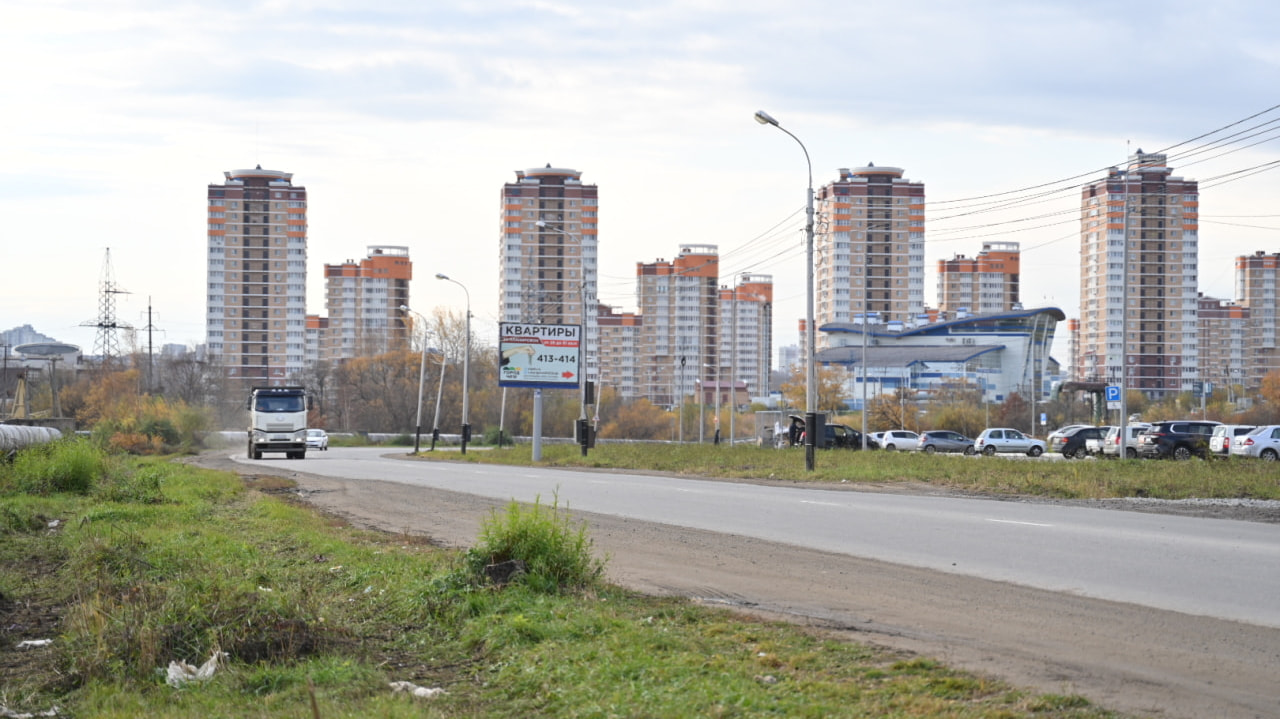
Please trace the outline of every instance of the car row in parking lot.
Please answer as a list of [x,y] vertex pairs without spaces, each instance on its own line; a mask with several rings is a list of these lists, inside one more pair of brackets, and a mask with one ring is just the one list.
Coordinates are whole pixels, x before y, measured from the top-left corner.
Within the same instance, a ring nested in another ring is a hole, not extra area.
[[[929,454],[946,453],[992,455],[1014,453],[1037,457],[1047,452],[1056,452],[1069,459],[1081,459],[1092,456],[1107,458],[1165,458],[1177,460],[1233,456],[1258,458],[1269,461],[1280,460],[1280,425],[1261,426],[1227,424],[1206,420],[1173,420],[1150,423],[1132,422],[1126,424],[1126,437],[1122,442],[1119,426],[1070,425],[1051,432],[1045,441],[1011,428],[987,428],[974,439],[950,430],[932,430],[920,433],[904,430],[892,430],[867,434],[867,448],[891,451],[916,451]],[[862,448],[862,437],[859,431],[842,424],[826,424],[825,429],[827,447],[858,449]]]

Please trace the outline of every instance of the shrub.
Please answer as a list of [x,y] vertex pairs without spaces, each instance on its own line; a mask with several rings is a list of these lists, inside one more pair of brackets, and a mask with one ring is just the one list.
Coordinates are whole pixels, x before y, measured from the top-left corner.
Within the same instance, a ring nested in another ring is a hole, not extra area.
[[526,572],[521,581],[534,588],[554,593],[563,588],[585,588],[597,584],[603,575],[604,561],[591,556],[592,543],[587,535],[585,525],[574,526],[567,514],[558,508],[558,498],[549,508],[541,504],[540,499],[527,509],[513,500],[503,515],[494,510],[482,524],[478,545],[467,552],[463,560],[475,579],[482,578],[485,566],[517,559],[525,564]]
[[488,427],[483,434],[482,443],[488,445],[498,445],[500,435],[502,444],[507,445],[513,444],[512,436],[507,432],[496,427]]
[[105,459],[102,453],[86,440],[74,438],[27,448],[18,454],[9,470],[11,486],[18,491],[31,494],[47,494],[61,492],[83,494],[88,493],[96,480],[102,477],[105,471]]

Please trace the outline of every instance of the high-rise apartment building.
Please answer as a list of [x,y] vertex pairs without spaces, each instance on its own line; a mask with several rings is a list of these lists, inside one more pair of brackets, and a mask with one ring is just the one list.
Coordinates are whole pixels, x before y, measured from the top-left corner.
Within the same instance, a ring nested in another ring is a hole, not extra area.
[[207,347],[212,359],[222,366],[228,378],[248,384],[283,385],[304,366],[306,321],[307,189],[292,184],[292,174],[259,168],[224,172],[225,183],[208,185],[207,274]]
[[500,261],[502,270],[501,315],[503,321],[548,324],[583,324],[585,366],[582,373],[588,380],[599,377],[599,333],[596,325],[597,275],[598,192],[596,185],[582,184],[580,171],[548,166],[516,172],[517,182],[504,184],[501,197],[503,222]]
[[1252,343],[1249,335],[1251,314],[1249,309],[1233,301],[1201,296],[1198,301],[1198,339],[1200,375],[1194,378],[1226,391],[1227,386],[1242,383],[1244,376],[1243,369],[1246,365],[1246,353]]
[[772,325],[773,283],[771,275],[755,274],[743,274],[737,278],[737,284],[731,288],[720,287],[719,358],[724,365],[721,369],[725,387],[731,388],[731,396],[739,396],[738,388],[744,388],[747,397],[766,396],[768,392],[772,360]]
[[950,260],[939,260],[937,266],[938,275],[937,294],[939,310],[951,314],[962,310],[976,314],[992,314],[1011,311],[1020,307],[1020,245],[1015,242],[984,242],[980,253],[974,259],[959,255]]
[[681,404],[683,398],[696,394],[698,385],[714,380],[719,361],[717,337],[720,314],[718,307],[718,248],[714,245],[680,245],[679,256],[672,262],[637,263],[637,291],[640,314],[644,319],[641,331],[641,344],[646,354],[640,369],[641,383],[640,394],[658,406],[673,407]]
[[1235,281],[1236,296],[1240,304],[1249,310],[1247,345],[1242,365],[1243,371],[1242,384],[1251,389],[1260,387],[1262,378],[1269,372],[1280,370],[1280,349],[1277,345],[1280,316],[1277,312],[1277,304],[1280,299],[1277,294],[1280,277],[1280,254],[1258,251],[1251,255],[1237,257],[1235,263],[1236,272]]
[[646,364],[644,359],[648,353],[641,344],[644,319],[640,314],[625,312],[616,312],[608,305],[600,304],[596,320],[599,333],[599,382],[601,387],[614,387],[621,397],[629,399],[645,396],[640,389],[644,386],[643,372]]
[[1081,224],[1081,310],[1078,378],[1083,381],[1118,383],[1124,362],[1125,388],[1141,390],[1153,399],[1191,389],[1199,374],[1197,338],[1198,183],[1173,176],[1165,155],[1137,151],[1124,169],[1112,168],[1106,178],[1089,184],[1082,189]]
[[[839,170],[839,179],[824,186],[816,193],[818,215],[825,220],[815,228],[815,321],[819,329],[829,323],[854,321],[868,312],[880,322],[913,320],[924,310],[924,184],[904,179],[902,168],[872,166]],[[815,338],[822,347],[827,339],[820,330]]]
[[359,261],[349,260],[341,264],[326,264],[324,268],[326,309],[328,314],[327,330],[321,344],[321,356],[330,361],[338,362],[355,357],[376,355],[409,347],[409,328],[400,306],[409,306],[409,283],[412,278],[412,264],[407,246],[370,246],[367,257]]

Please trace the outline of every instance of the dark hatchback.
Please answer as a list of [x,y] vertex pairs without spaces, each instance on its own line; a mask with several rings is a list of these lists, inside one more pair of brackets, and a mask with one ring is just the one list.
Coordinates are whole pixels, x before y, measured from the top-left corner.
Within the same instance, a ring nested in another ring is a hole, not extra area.
[[1146,458],[1171,458],[1177,460],[1185,460],[1194,457],[1207,458],[1210,453],[1209,443],[1214,430],[1220,423],[1206,420],[1158,421],[1137,437],[1137,451],[1140,456]]

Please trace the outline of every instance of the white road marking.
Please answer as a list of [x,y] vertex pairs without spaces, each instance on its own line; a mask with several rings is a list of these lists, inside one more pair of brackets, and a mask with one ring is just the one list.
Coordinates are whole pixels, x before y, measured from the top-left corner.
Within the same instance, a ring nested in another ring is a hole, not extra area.
[[985,521],[997,523],[1001,523],[1042,527],[1051,527],[1055,525],[1049,524],[1021,521],[986,518]]
[[801,500],[800,503],[805,504],[824,506],[837,507],[842,507],[846,505],[837,503],[827,502],[823,502],[807,500]]

